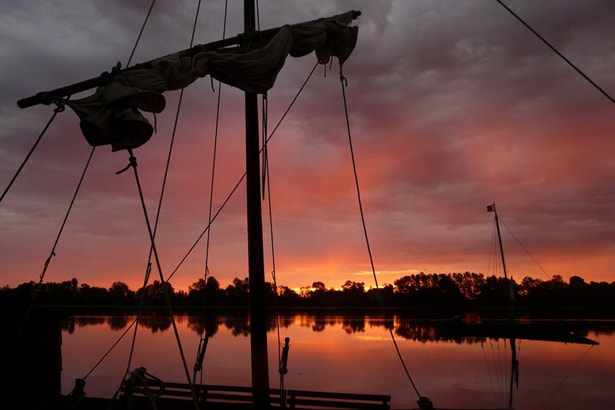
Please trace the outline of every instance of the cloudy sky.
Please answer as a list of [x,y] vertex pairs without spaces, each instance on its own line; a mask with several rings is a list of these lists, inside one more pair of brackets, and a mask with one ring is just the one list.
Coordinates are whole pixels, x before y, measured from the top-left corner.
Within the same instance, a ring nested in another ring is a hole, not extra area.
[[[361,10],[358,45],[344,67],[351,135],[367,231],[380,286],[409,273],[489,272],[494,217],[485,207],[495,201],[501,221],[509,271],[519,282],[525,276],[546,280],[555,275],[611,282],[615,280],[615,105],[545,45],[495,0],[315,1],[259,1],[260,24],[263,29],[337,14],[352,9]],[[295,288],[319,281],[336,288],[349,279],[374,286],[358,205],[337,63],[318,68],[272,138],[268,149],[277,283]],[[0,7],[0,56],[0,183],[3,193],[53,112],[53,105],[19,109],[16,100],[93,77],[121,62],[126,65],[149,7],[149,1],[4,1]],[[80,283],[107,287],[119,279],[135,289],[142,285],[150,245],[133,172],[114,174],[128,163],[128,153],[105,146],[97,148],[44,279],[55,283],[76,277]],[[58,115],[0,205],[0,286],[39,280],[91,149],[79,130],[78,117],[69,109]],[[176,271],[178,265],[208,223],[218,85],[208,77],[193,83],[184,93],[156,238],[163,274],[179,290],[204,276],[207,242],[204,237]],[[509,1],[504,2],[612,97],[615,93],[615,8],[610,0]],[[212,212],[218,210],[244,172],[243,95],[239,90],[222,85]],[[247,275],[244,183],[218,215],[211,231],[207,266],[223,286]],[[131,63],[138,63],[189,48],[197,1],[158,0]],[[150,219],[154,220],[180,92],[166,92],[167,109],[156,117],[157,133],[135,152]],[[268,124],[271,132],[316,63],[312,55],[288,60],[268,98]],[[224,4],[202,3],[195,34],[195,44],[215,41],[223,36]],[[229,2],[226,37],[242,32],[241,2]],[[268,212],[264,202],[267,281],[273,272]]]

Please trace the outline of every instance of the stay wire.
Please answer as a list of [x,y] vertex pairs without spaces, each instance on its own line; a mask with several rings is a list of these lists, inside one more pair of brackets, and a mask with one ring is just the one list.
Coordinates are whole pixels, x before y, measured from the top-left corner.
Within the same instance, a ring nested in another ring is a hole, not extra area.
[[[136,346],[136,341],[140,319],[145,309],[145,297],[146,293],[145,290],[150,277],[151,269],[151,261],[147,267],[142,288],[139,297],[139,302],[136,319],[132,322],[135,326],[132,337],[131,341],[131,345],[127,362],[125,373],[123,379],[125,379],[130,373],[131,369],[130,369]],[[118,340],[118,342],[124,337],[125,333],[123,333]],[[121,383],[117,391],[118,394],[121,388]],[[116,342],[113,347],[118,343]]]
[[94,153],[96,148],[94,145],[91,150],[73,195],[62,223],[60,227],[55,240],[52,246],[49,256],[44,263],[44,267],[39,279],[39,285],[43,282],[48,266],[53,256],[55,256],[55,251],[68,219],[74,204],[77,196],[80,191],[81,186],[91,162]]
[[[267,94],[262,95],[262,132],[263,144],[262,148],[263,162],[262,178],[263,182],[263,199],[267,199],[268,214],[269,220],[270,241],[272,264],[272,276],[275,295],[274,300],[276,313],[278,310],[278,297],[277,274],[275,251],[275,245],[273,221],[272,201],[269,166],[269,159],[267,147],[268,133],[268,103]],[[280,330],[281,325],[279,314],[276,314],[277,351],[278,357],[278,363],[282,364],[282,346]],[[280,390],[284,390],[284,375],[281,371],[281,366],[279,367],[279,386]]]
[[[139,309],[136,317],[121,335],[117,339],[108,350],[107,350],[93,367],[83,378],[85,380],[104,360],[113,350],[126,335],[131,328],[135,327],[135,331],[136,333],[141,314],[150,305],[153,300],[152,297],[146,304],[145,301],[146,292],[140,292],[140,298]],[[137,336],[133,335],[127,368],[126,367],[125,375],[130,374],[130,363],[134,354],[136,337]],[[147,284],[151,268],[151,264],[148,268],[145,281]],[[120,386],[113,399],[119,394],[121,387]],[[145,288],[144,284],[143,288]]]
[[319,64],[317,61],[296,94],[289,104],[285,111],[269,136],[265,141],[269,142],[288,114],[290,110],[309,81]]
[[[129,351],[125,373],[123,378],[124,380],[130,372],[130,368],[134,354],[139,324],[144,305],[144,301],[145,289],[149,280],[151,269],[151,258],[152,252],[150,247],[147,266],[141,293],[139,300],[139,306],[137,311],[137,315],[133,323],[134,329],[131,341],[131,347]],[[156,0],[152,0],[144,21],[138,34],[129,57],[126,64],[126,68],[130,66],[133,57],[140,42],[141,37],[148,22]],[[88,375],[96,368],[125,335],[128,332],[124,332],[95,366]],[[158,222],[158,218],[163,195],[161,191],[158,211],[156,218],[154,231],[155,233]],[[122,381],[113,399],[115,399],[120,390],[123,383],[123,379]],[[119,174],[129,168],[130,164],[125,168],[115,174]],[[164,182],[163,184],[162,191],[164,191]],[[165,179],[166,177],[166,169],[165,171]]]
[[565,374],[563,374],[561,378],[545,400],[545,403],[543,403],[544,408],[553,408],[552,403],[556,395],[569,378],[577,369],[584,360],[589,354],[592,349],[593,349],[594,345],[589,345],[584,351],[580,357],[572,365]]
[[493,376],[491,367],[489,364],[489,362],[486,351],[485,349],[483,340],[481,340],[480,343],[484,361],[487,372],[488,379],[490,383],[491,391],[491,392],[496,400],[500,400],[498,399],[496,391],[494,381],[494,376]]
[[[131,343],[131,347],[124,378],[130,373],[130,367],[134,353],[139,321],[144,309],[144,305],[145,289],[149,280],[152,264],[151,260],[154,252],[154,242],[160,217],[166,184],[168,177],[177,127],[180,112],[181,108],[184,90],[181,89],[169,148],[158,202],[153,231],[151,230],[144,203],[136,169],[136,158],[135,160],[130,149],[129,151],[131,159],[128,167],[133,166],[143,205],[151,238],[151,244],[148,257],[148,261],[141,294],[137,316],[134,322],[135,326]],[[151,14],[155,1],[153,0],[151,4],[130,56],[127,65],[130,65],[133,56],[140,40],[142,34]],[[190,41],[190,47],[193,43],[200,7],[201,1],[199,0],[197,7],[196,14]],[[170,309],[172,312],[165,282],[162,277],[162,271],[159,270],[163,286],[163,291]],[[185,368],[187,369],[184,358],[182,346],[176,330],[176,336],[179,348]],[[175,330],[177,329],[171,312],[171,318]],[[157,259],[159,269],[160,266]],[[193,390],[193,397],[195,395]]]
[[[213,207],[213,200],[215,189],[215,185],[217,154],[217,150],[219,131],[221,100],[222,85],[221,81],[218,81],[216,111],[214,133],[210,186],[208,210],[208,224],[211,224]],[[203,383],[203,369],[202,362],[205,351],[201,352],[202,345],[206,342],[201,333],[196,356],[192,382],[196,381],[197,372],[200,372],[200,382]],[[206,285],[209,274],[209,261],[210,243],[211,229],[207,229],[207,233],[204,266],[204,280]],[[225,2],[223,23],[222,38],[226,38],[226,32],[228,9],[228,0]],[[201,364],[197,366],[199,360]],[[205,333],[208,331],[205,328]]]
[[[212,223],[213,202],[216,172],[217,154],[217,149],[219,133],[221,98],[222,83],[218,80],[218,86],[216,110],[214,138],[212,161],[212,165],[210,185],[209,205],[208,212],[208,226]],[[211,229],[207,229],[205,257],[205,267],[204,278],[206,281],[209,274],[209,264],[208,266],[209,259],[210,243]],[[225,3],[222,38],[225,39],[226,31],[228,8],[228,0]]]
[[[136,164],[131,150],[129,150],[131,158],[131,164],[134,170],[141,200],[151,239],[151,244],[148,259],[148,266],[141,297],[139,313],[141,313],[141,309],[146,285],[150,274],[152,254],[154,256],[158,269],[161,281],[163,285],[163,291],[173,326],[177,343],[181,356],[188,382],[190,385],[194,403],[198,410],[198,404],[196,400],[196,393],[191,382],[183,349],[173,314],[173,310],[168,293],[168,287],[164,285],[171,282],[164,280],[160,263],[155,246],[155,239],[160,218],[166,185],[168,178],[175,139],[177,134],[177,130],[182,104],[184,92],[184,87],[180,91],[168,153],[156,213],[153,230],[150,226],[141,188],[138,179]],[[201,4],[200,0],[198,2],[191,34],[190,43],[190,48],[193,45]],[[135,327],[135,332],[132,344],[132,349],[134,349],[137,327]],[[154,0],[146,17],[146,21],[150,14],[155,1]]]
[[552,278],[540,264],[523,244],[516,236],[500,217],[499,221],[507,230],[515,240],[517,243],[526,253],[538,267],[543,273],[547,279],[552,279]]
[[[262,117],[261,121],[262,127],[262,145],[261,149],[262,157],[262,179],[261,186],[265,187],[267,176],[268,161],[267,140],[267,117],[268,105],[267,94],[263,94],[262,97],[262,111],[261,109]],[[266,192],[265,191],[263,188],[262,195],[264,201]]]
[[95,364],[85,375],[82,379],[86,380],[106,358],[115,348],[119,343],[123,339],[130,329],[137,324],[137,319],[132,321],[132,322],[117,339]]
[[[174,276],[198,244],[208,231],[215,220],[225,207],[246,177],[246,173],[244,172],[224,200],[212,217],[210,222],[206,225],[176,266],[169,276],[169,280]],[[285,118],[303,90],[319,64],[316,63],[289,105],[267,139],[269,142]]]
[[[55,254],[55,250],[59,242],[61,236],[78,194],[94,153],[96,147],[93,147],[81,175],[75,190],[62,223],[57,234],[49,255],[44,263],[43,270],[39,277],[39,281],[34,287],[29,303],[25,312],[19,328],[15,335],[14,341],[7,356],[8,358],[5,367],[7,368],[22,338],[26,325],[30,318],[31,312],[39,291],[52,258]],[[3,365],[2,372],[2,383],[6,373]]]
[[[352,135],[348,111],[348,105],[345,90],[348,82],[341,72],[340,75],[340,79],[344,108],[345,118],[346,122],[350,153],[351,157],[357,196],[359,209],[368,253],[373,276],[376,288],[379,289],[375,266],[369,240],[360,191],[360,187],[353,146],[352,141]],[[390,336],[401,364],[411,385],[419,398],[420,399],[424,398],[422,397],[407,367],[403,358],[392,329],[389,329]]]
[[152,0],[150,7],[141,28],[134,45],[130,55],[127,63],[127,67],[130,66],[132,59],[140,41],[142,35],[146,26],[150,16],[153,8],[155,4],[156,0]]
[[0,204],[12,186],[18,176],[33,153],[39,143],[56,117],[58,113],[64,111],[64,105],[57,103],[58,104],[52,115],[43,129],[35,142],[22,162],[14,175],[0,197]]
[[538,38],[554,52],[571,67],[601,93],[607,98],[608,98],[610,102],[615,103],[615,99],[612,97],[602,88],[580,69],[567,58],[551,44],[540,34],[511,9],[507,6],[500,0],[495,0],[505,9],[528,29]]
[[197,410],[199,409],[194,386],[192,383],[178,330],[169,294],[169,286],[165,286],[170,283],[164,279],[162,268],[155,243],[155,238],[147,211],[147,209],[137,169],[137,161],[133,154],[131,149],[128,149],[130,166],[133,170],[134,175],[139,197],[145,220],[157,269],[162,286],[163,293],[171,322],[187,380],[191,390],[194,405]]
[[[177,129],[181,110],[184,92],[184,87],[180,91],[171,137],[161,187],[154,224],[153,233],[155,239],[162,209],[162,205],[166,189],[174,145],[177,133]],[[190,42],[190,48],[193,45],[196,27],[198,19],[201,2],[201,0],[199,0],[197,6],[196,14],[193,26]],[[148,267],[151,266],[152,249],[150,249],[148,260]]]
[[496,392],[499,400],[503,401],[505,400],[504,385],[506,383],[502,380],[503,376],[502,367],[502,358],[500,346],[499,341],[497,343],[495,349],[492,340],[491,342],[491,349],[492,359],[494,364],[494,368],[496,388]]
[[[149,274],[151,270],[151,258],[152,252],[150,247],[148,259],[148,265],[144,279],[143,290],[139,299],[139,307],[137,311],[137,316],[134,322],[134,330],[131,342],[131,346],[128,357],[124,379],[130,372],[130,368],[135,348],[138,330],[138,326],[143,308],[145,289],[149,280]],[[145,28],[148,22],[156,0],[152,0],[152,1],[136,39],[126,64],[126,67],[129,67],[131,63]],[[125,331],[112,346],[109,351],[105,354],[88,374],[89,375],[103,360],[124,336],[126,333]],[[131,164],[130,164],[121,171],[116,172],[117,175],[128,169]],[[159,212],[157,213],[155,226],[157,226]],[[118,390],[117,394],[121,388],[122,381]],[[163,185],[162,191],[164,191],[164,183]],[[162,192],[160,201],[162,201]],[[157,230],[154,227],[154,232]]]

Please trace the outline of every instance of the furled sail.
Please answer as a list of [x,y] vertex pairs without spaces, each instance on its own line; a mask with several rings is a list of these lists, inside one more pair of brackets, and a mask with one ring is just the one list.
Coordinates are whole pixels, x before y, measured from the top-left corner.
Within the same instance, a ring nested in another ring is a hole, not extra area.
[[210,50],[197,46],[184,51],[153,60],[134,69],[120,71],[109,76],[109,81],[99,87],[93,95],[80,99],[65,101],[80,117],[80,127],[87,141],[93,146],[110,144],[113,151],[138,147],[148,141],[153,133],[153,128],[141,111],[160,113],[165,107],[164,91],[182,89],[199,78],[209,75],[217,80],[250,93],[263,93],[272,88],[287,56],[300,57],[315,51],[319,64],[329,63],[331,57],[337,57],[341,65],[351,54],[357,41],[358,31],[357,26],[349,26],[350,22],[358,16],[358,12],[352,11],[342,14],[310,22],[284,26],[270,39],[262,39],[258,32],[247,35],[245,44],[238,47]]

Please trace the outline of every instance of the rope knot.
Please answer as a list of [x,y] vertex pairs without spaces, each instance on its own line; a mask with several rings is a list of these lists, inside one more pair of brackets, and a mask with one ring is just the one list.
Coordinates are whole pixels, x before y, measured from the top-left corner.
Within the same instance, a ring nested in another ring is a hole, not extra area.
[[59,113],[64,111],[65,109],[65,104],[67,100],[50,94],[51,93],[45,92],[41,94],[41,103],[45,105],[49,105],[53,102],[56,106],[55,110],[54,108],[54,113]]
[[137,166],[137,161],[135,156],[133,155],[131,150],[129,150],[130,154],[129,160],[129,164],[120,170],[116,172],[116,175],[118,175],[126,171],[131,167],[136,168]]

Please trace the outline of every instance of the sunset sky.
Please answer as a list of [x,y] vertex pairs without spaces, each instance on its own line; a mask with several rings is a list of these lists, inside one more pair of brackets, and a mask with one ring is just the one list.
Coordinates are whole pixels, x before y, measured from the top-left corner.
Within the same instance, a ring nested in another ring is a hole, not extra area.
[[[582,276],[587,281],[615,281],[615,105],[494,0],[324,1],[259,1],[262,30],[360,9],[358,44],[344,67],[350,128],[364,214],[379,286],[411,273],[488,272],[494,217],[485,207],[495,201],[501,221],[509,273],[518,281],[527,276],[547,280],[553,275]],[[358,205],[337,60],[330,66],[318,68],[269,143],[269,170],[277,283],[295,288],[322,281],[329,287],[339,287],[348,279],[374,286]],[[0,185],[3,192],[53,113],[53,105],[18,109],[16,100],[94,77],[121,61],[125,67],[151,2],[147,1],[34,1],[0,4],[0,56]],[[149,249],[149,238],[132,171],[115,175],[128,164],[128,153],[98,146],[43,280],[56,283],[76,277],[80,283],[107,287],[120,280],[136,290],[143,282]],[[0,286],[38,281],[91,150],[80,131],[78,117],[68,108],[58,115],[0,205]],[[170,276],[208,223],[218,84],[206,76],[185,89],[156,238],[164,279]],[[615,7],[611,0],[505,0],[513,10],[613,98],[615,94]],[[242,183],[215,220],[210,237],[208,268],[224,287],[236,277],[247,277],[245,187]],[[243,92],[222,85],[212,212],[216,212],[244,173]],[[158,0],[132,60],[134,64],[189,48],[197,1]],[[156,117],[157,134],[134,151],[151,221],[155,218],[180,92],[166,92],[167,108]],[[314,55],[288,59],[268,97],[268,128],[271,133],[317,61]],[[223,36],[224,2],[202,2],[194,44],[212,42]],[[206,236],[171,278],[174,289],[184,289],[205,275]],[[240,2],[231,1],[225,36],[233,36],[244,30]],[[273,271],[268,212],[264,201],[267,281]],[[151,280],[160,278],[154,264]]]

